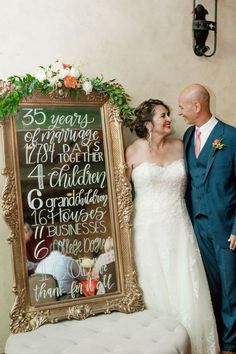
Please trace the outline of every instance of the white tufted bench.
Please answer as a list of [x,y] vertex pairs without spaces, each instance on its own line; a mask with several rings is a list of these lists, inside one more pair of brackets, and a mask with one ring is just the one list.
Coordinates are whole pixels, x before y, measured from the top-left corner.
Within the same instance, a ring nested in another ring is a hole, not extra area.
[[5,354],[77,354],[81,353],[92,354],[106,354],[110,353],[123,354],[191,354],[189,337],[184,327],[177,321],[172,318],[158,316],[149,310],[144,311],[131,314],[126,314],[115,312],[108,315],[103,314],[88,318],[84,321],[65,321],[54,324],[47,324],[34,331],[20,334],[11,334],[6,342]]

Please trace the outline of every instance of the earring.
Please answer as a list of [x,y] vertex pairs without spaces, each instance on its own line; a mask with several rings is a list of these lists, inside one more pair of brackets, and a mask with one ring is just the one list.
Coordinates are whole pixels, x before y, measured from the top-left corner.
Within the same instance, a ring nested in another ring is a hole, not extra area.
[[148,142],[149,150],[151,150],[152,140],[152,130],[150,129],[148,129],[148,137],[147,138]]

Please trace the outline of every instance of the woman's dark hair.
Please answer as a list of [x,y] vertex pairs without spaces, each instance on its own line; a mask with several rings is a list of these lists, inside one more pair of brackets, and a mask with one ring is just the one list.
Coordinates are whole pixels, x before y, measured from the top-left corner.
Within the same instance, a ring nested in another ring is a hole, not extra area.
[[152,122],[153,118],[155,114],[155,110],[156,106],[161,105],[165,107],[168,111],[168,115],[169,113],[169,108],[163,101],[156,99],[150,99],[143,102],[135,109],[134,113],[136,117],[133,127],[135,131],[137,136],[140,138],[147,138],[149,134],[146,126],[146,122]]

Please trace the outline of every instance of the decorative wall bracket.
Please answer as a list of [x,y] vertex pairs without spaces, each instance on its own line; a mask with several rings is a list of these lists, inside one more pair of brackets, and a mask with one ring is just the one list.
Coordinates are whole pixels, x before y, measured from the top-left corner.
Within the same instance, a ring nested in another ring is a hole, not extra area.
[[[214,55],[216,51],[217,41],[217,0],[213,0],[215,1],[214,21],[206,21],[206,15],[208,15],[208,12],[203,5],[200,4],[196,5],[196,0],[193,0],[193,22],[192,26],[193,34],[193,51],[197,56],[201,56],[210,57]],[[206,43],[207,38],[210,30],[214,32],[214,48],[210,51],[210,47]],[[208,53],[206,52],[211,51]]]

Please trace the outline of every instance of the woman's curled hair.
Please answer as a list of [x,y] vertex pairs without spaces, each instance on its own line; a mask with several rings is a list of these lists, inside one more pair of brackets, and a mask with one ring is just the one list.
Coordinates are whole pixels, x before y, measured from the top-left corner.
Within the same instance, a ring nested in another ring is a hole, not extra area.
[[156,106],[161,105],[165,107],[168,111],[169,114],[169,108],[163,101],[156,99],[150,99],[143,102],[135,109],[134,114],[136,117],[135,121],[133,126],[137,136],[140,138],[147,138],[149,134],[146,124],[148,122],[152,122],[153,118],[155,114],[155,110]]

